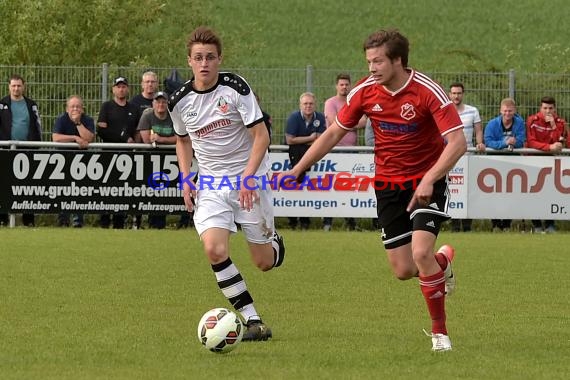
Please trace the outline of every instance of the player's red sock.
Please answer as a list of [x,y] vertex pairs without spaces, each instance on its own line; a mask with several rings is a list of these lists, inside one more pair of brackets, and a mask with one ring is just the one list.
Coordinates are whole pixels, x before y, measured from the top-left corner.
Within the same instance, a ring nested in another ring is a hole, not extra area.
[[438,252],[436,253],[435,254],[435,258],[440,267],[443,271],[447,268],[448,263],[448,259],[446,257],[443,253]]
[[447,335],[446,325],[445,302],[445,279],[443,271],[442,271],[430,276],[424,276],[420,275],[419,278],[420,287],[427,304],[430,316],[432,320],[432,333],[439,333]]

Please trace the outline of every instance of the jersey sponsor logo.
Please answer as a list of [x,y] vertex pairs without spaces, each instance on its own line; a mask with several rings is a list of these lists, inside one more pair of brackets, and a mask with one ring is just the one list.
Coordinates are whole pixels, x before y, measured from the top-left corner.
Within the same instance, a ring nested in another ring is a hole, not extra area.
[[375,112],[379,112],[383,111],[383,109],[379,104],[375,104],[372,108],[372,111]]
[[223,114],[226,114],[229,110],[229,106],[225,99],[221,95],[217,102],[217,107],[219,111]]
[[440,210],[439,209],[438,205],[434,202],[432,203],[428,206],[436,210]]
[[221,119],[223,120],[218,120],[211,123],[193,133],[198,137],[203,137],[209,134],[213,131],[219,128],[222,128],[231,125],[231,120],[227,119]]
[[406,120],[410,120],[416,116],[415,110],[413,105],[409,103],[406,103],[401,106],[401,112],[400,116]]
[[402,135],[417,132],[419,126],[415,123],[407,124],[400,124],[384,122],[380,122],[379,126],[381,131],[385,133],[396,135]]
[[433,220],[431,220],[427,222],[426,225],[427,226],[433,228],[435,228],[435,224]]

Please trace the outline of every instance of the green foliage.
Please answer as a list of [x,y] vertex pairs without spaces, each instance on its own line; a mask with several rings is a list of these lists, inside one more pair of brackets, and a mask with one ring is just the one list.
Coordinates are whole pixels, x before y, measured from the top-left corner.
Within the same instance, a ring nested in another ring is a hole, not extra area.
[[570,310],[567,300],[570,278],[566,275],[570,262],[569,250],[563,248],[566,234],[550,235],[491,234],[442,234],[440,241],[448,241],[456,246],[457,293],[446,300],[448,327],[455,350],[437,356],[430,351],[431,343],[421,330],[431,325],[416,279],[402,282],[392,276],[377,233],[359,232],[284,232],[288,252],[284,267],[265,273],[253,268],[242,233],[232,237],[232,259],[242,273],[256,301],[256,307],[273,330],[275,338],[270,342],[242,344],[232,353],[221,356],[206,351],[198,342],[195,329],[202,314],[211,308],[229,306],[217,286],[195,231],[178,231],[18,228],[12,230],[0,229],[3,248],[0,252],[0,371],[2,379],[198,379],[219,378],[242,379],[516,379],[567,379],[570,333],[568,329]]
[[136,2],[108,0],[85,1],[71,0],[21,0],[15,1],[5,0],[0,8],[0,17],[3,21],[0,42],[3,48],[0,54],[0,62],[25,65],[33,64],[50,65],[90,65],[94,63],[112,62],[124,65],[143,59],[151,53],[141,37],[148,26],[162,20],[164,4],[157,0],[141,0]]
[[565,16],[566,0],[508,0],[499,2],[495,0],[465,1],[443,0],[386,0],[376,4],[366,0],[354,0],[347,4],[329,0],[242,0],[238,1],[214,0],[207,2],[176,0],[165,2],[158,0],[125,1],[101,0],[88,1],[68,0],[0,0],[0,44],[0,64],[100,65],[104,62],[119,65],[135,64],[145,66],[176,67],[185,66],[185,45],[188,34],[198,25],[210,25],[220,33],[224,44],[224,66],[235,68],[273,68],[313,66],[317,69],[366,70],[361,43],[369,33],[379,28],[396,27],[409,37],[412,51],[409,64],[423,71],[482,72],[518,71],[570,73],[570,52],[568,48]]

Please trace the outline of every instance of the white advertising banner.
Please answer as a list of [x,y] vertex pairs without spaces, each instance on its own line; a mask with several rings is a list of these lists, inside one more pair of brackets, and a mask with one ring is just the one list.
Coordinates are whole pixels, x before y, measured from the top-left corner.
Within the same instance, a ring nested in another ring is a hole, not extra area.
[[[273,192],[275,216],[342,217],[371,218],[376,216],[376,200],[373,183],[374,171],[373,155],[369,153],[362,154],[338,153],[329,153],[305,174],[309,178],[294,189],[282,189]],[[287,153],[271,153],[273,177],[290,168],[289,157]]]
[[[480,155],[471,154],[463,156],[449,174],[450,197],[447,211],[454,218],[490,219],[494,218],[525,219],[555,219],[568,220],[570,207],[570,156],[536,156]],[[373,180],[374,174],[373,153],[329,153],[307,172],[308,179],[295,189],[282,189],[274,192],[275,216],[340,217],[372,218],[376,216],[376,200]],[[271,153],[273,177],[290,167],[288,153]]]
[[[273,192],[275,216],[339,217],[371,218],[376,216],[376,199],[374,187],[374,166],[372,153],[329,153],[306,173],[309,179],[295,189],[282,189]],[[454,218],[465,218],[467,214],[467,186],[466,182],[467,172],[467,158],[463,156],[455,168],[450,173],[450,187],[451,198],[448,211]],[[271,153],[273,177],[290,167],[289,157],[287,153]]]
[[468,218],[467,199],[468,201],[468,183],[469,173],[468,156],[462,156],[455,166],[450,172],[448,185],[450,194],[448,201],[448,208],[447,213],[452,217],[457,219]]
[[568,220],[570,207],[570,156],[498,156],[486,155],[484,156],[469,156],[468,207],[468,217],[473,218],[544,219],[553,219]]

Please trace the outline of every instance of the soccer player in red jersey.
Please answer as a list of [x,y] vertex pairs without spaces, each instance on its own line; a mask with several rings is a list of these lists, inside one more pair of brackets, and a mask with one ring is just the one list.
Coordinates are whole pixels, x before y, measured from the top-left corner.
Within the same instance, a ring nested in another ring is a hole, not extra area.
[[445,244],[434,255],[434,247],[442,222],[449,219],[446,209],[447,205],[447,175],[467,149],[460,116],[443,88],[427,76],[407,67],[408,62],[409,42],[398,30],[381,30],[371,34],[364,42],[364,49],[370,75],[357,83],[347,98],[347,103],[338,113],[335,121],[311,147],[296,166],[292,170],[282,173],[278,179],[280,184],[286,183],[295,178],[330,151],[347,132],[356,127],[361,117],[365,114],[371,121],[375,138],[376,190],[378,217],[383,241],[393,272],[398,279],[405,280],[418,276],[421,290],[426,302],[432,322],[432,351],[446,351],[452,349],[446,326],[445,297],[453,291],[455,280],[450,266],[455,252],[451,246]]

